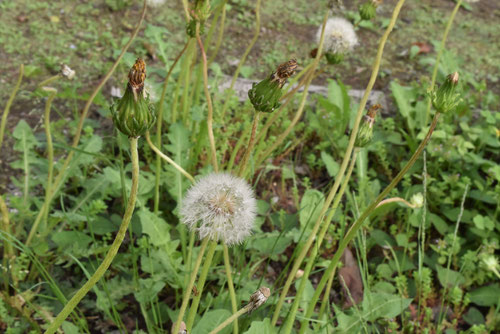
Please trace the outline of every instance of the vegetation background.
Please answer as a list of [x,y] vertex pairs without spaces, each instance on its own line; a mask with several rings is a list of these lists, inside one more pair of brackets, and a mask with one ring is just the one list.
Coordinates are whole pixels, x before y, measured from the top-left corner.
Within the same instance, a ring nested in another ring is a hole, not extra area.
[[[423,158],[418,161],[391,196],[405,198],[413,207],[398,201],[377,209],[352,247],[353,260],[345,265],[361,272],[352,279],[361,286],[359,306],[342,309],[350,300],[336,279],[330,296],[334,310],[321,329],[325,332],[413,332],[480,333],[500,331],[500,301],[499,266],[487,261],[498,258],[500,186],[500,3],[496,0],[482,0],[476,3],[463,3],[456,16],[439,66],[438,83],[450,72],[460,71],[463,100],[454,115],[443,118]],[[46,139],[43,127],[46,96],[36,86],[58,72],[62,63],[77,71],[75,80],[58,80],[51,118],[56,164],[67,151],[81,110],[92,90],[114,62],[139,18],[141,7],[138,1],[116,0],[90,1],[56,1],[0,0],[0,102],[5,105],[17,81],[20,64],[24,64],[24,78],[7,118],[6,133],[0,153],[0,193],[9,207],[10,221],[15,223],[15,236],[23,243],[44,198],[44,181],[47,177]],[[168,1],[149,8],[141,30],[113,75],[96,97],[84,128],[81,151],[61,194],[54,201],[46,235],[32,246],[32,254],[19,249],[18,258],[8,270],[3,261],[2,277],[13,271],[20,284],[5,288],[0,299],[0,331],[11,333],[39,332],[63,307],[58,292],[69,297],[93,271],[105,253],[123,214],[123,196],[128,160],[125,141],[114,132],[109,110],[113,90],[123,89],[128,70],[140,55],[148,64],[148,88],[154,102],[158,100],[165,75],[186,41],[185,20],[181,1]],[[240,320],[241,333],[271,332],[265,319],[271,317],[287,265],[308,223],[332,182],[347,145],[349,122],[358,101],[347,96],[348,89],[365,89],[379,41],[397,1],[385,0],[373,21],[362,22],[357,28],[360,45],[338,66],[324,66],[313,84],[327,87],[327,96],[313,95],[296,130],[251,178],[259,200],[258,226],[253,237],[243,245],[231,249],[238,301],[245,301],[264,281],[274,293],[267,306]],[[303,310],[345,229],[375,197],[405,163],[427,131],[421,118],[426,106],[426,93],[444,27],[456,3],[449,0],[407,1],[387,44],[375,88],[385,95],[385,108],[377,120],[373,142],[360,153],[346,196],[329,230],[299,308]],[[143,141],[139,207],[133,219],[131,232],[107,275],[79,305],[79,312],[63,324],[65,333],[167,332],[182,297],[184,274],[176,205],[190,183],[163,181],[159,217],[152,216],[155,155]],[[240,72],[240,77],[260,81],[287,59],[296,58],[300,65],[310,62],[310,51],[316,47],[315,35],[330,1],[262,1],[260,34]],[[221,111],[225,98],[214,88],[232,75],[245,48],[254,35],[255,1],[231,0],[227,1],[226,24],[221,47],[210,67],[210,80],[216,113]],[[193,333],[207,333],[218,323],[208,319],[223,318],[231,311],[221,257],[218,251]],[[226,163],[242,129],[251,126],[251,114],[241,115],[248,107],[232,96],[227,115],[216,114],[215,129],[222,158]],[[191,128],[173,127],[165,133],[164,149],[174,156],[193,149],[185,138],[195,133]],[[165,104],[167,111],[174,107],[176,90],[187,88],[181,61],[173,71]],[[371,313],[375,302],[366,295],[398,297],[385,312]],[[357,23],[359,1],[345,1],[343,11],[337,14]],[[195,123],[204,121],[205,106],[202,96],[187,113]],[[194,171],[207,171],[203,153],[199,160],[184,161]],[[270,131],[270,141],[287,127],[286,115]],[[162,238],[144,225],[151,220],[166,233]],[[421,248],[422,229],[427,231]],[[165,167],[165,176],[174,173]],[[418,194],[427,200],[420,204]]]

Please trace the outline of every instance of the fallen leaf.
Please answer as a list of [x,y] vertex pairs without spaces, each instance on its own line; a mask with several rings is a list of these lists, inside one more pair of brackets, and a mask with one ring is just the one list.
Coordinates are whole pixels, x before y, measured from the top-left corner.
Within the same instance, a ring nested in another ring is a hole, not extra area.
[[357,304],[363,300],[363,284],[360,273],[359,268],[355,259],[350,249],[346,248],[341,258],[344,265],[339,271],[339,278],[344,296],[345,301],[343,307],[345,309]]

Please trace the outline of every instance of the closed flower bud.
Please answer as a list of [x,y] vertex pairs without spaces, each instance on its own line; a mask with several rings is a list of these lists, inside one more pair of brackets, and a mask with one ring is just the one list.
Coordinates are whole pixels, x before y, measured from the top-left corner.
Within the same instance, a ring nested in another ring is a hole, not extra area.
[[293,59],[278,66],[277,70],[269,77],[256,84],[254,83],[248,93],[249,98],[256,111],[265,112],[271,112],[280,106],[279,100],[280,100],[282,94],[281,90],[285,83],[287,78],[293,75],[298,65],[296,60]]
[[256,291],[251,295],[250,299],[249,304],[248,303],[249,308],[248,312],[250,313],[254,310],[256,309],[266,302],[269,297],[271,293],[269,288],[266,287],[262,287]]
[[121,132],[130,137],[139,137],[145,134],[153,126],[156,121],[156,115],[154,107],[150,102],[147,94],[144,88],[144,83],[146,76],[146,66],[143,60],[138,58],[132,67],[129,73],[129,81],[125,93],[122,98],[111,106],[111,111],[114,124]]
[[446,113],[455,109],[458,104],[461,100],[459,94],[455,92],[458,84],[459,78],[458,72],[455,72],[449,75],[448,75],[444,83],[437,89],[435,89],[429,93],[431,98],[432,104],[436,111],[442,113]]
[[342,54],[337,54],[329,52],[325,52],[325,57],[327,61],[330,65],[334,65],[338,64],[342,62],[344,58],[344,55]]
[[195,38],[196,36],[196,25],[199,24],[199,35],[203,35],[204,32],[205,22],[208,17],[210,13],[210,2],[203,0],[196,0],[191,13],[191,17],[189,21],[186,26],[186,32],[190,37]]
[[362,20],[370,20],[375,17],[376,13],[376,8],[374,3],[372,2],[374,1],[367,1],[359,7],[359,13],[361,17]]
[[369,110],[365,116],[363,121],[360,127],[355,143],[355,147],[361,148],[364,147],[371,142],[373,135],[373,126],[377,112],[381,107],[378,103],[377,105],[372,106]]

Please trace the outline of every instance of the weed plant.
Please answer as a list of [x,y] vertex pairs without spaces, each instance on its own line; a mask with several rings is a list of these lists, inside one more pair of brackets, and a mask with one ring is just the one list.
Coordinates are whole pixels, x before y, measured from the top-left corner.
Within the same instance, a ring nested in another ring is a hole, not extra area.
[[[443,29],[436,57],[422,56],[422,63],[431,64],[431,80],[414,83],[390,82],[395,114],[388,115],[380,104],[367,104],[379,74],[385,49],[406,0],[397,0],[382,30],[374,24],[382,0],[361,1],[353,21],[343,17],[343,8],[335,1],[326,6],[311,55],[282,55],[248,91],[248,99],[240,103],[234,89],[239,75],[249,71],[245,63],[261,34],[261,1],[182,0],[183,46],[177,50],[167,47],[163,35],[149,25],[145,33],[156,48],[161,67],[148,66],[145,51],[131,45],[145,24],[146,12],[163,2],[145,0],[131,28],[131,35],[74,120],[59,119],[52,114],[54,102],[69,98],[60,88],[77,84],[79,75],[66,65],[56,75],[43,79],[29,95],[45,101],[42,132],[21,119],[13,130],[6,126],[10,110],[22,86],[26,64],[20,65],[18,78],[1,117],[0,150],[6,136],[12,136],[17,160],[12,163],[11,191],[0,195],[1,226],[0,331],[7,333],[186,333],[458,333],[486,333],[500,330],[500,270],[497,256],[499,233],[500,175],[499,112],[500,99],[461,67],[461,58],[446,48],[456,14],[465,3],[458,0]],[[309,93],[312,81],[327,70],[348,64],[364,46],[355,33],[364,27],[381,31],[367,86],[359,103],[352,101],[342,80],[329,80],[327,97]],[[227,30],[227,9],[238,4],[252,7],[254,31],[225,92],[218,89],[222,74],[216,61]],[[127,82],[114,101],[101,92],[112,76],[122,80],[128,72]],[[104,1],[113,12],[139,5],[132,1]],[[98,119],[89,117],[90,110],[98,110]],[[153,84],[160,76],[162,84]]]

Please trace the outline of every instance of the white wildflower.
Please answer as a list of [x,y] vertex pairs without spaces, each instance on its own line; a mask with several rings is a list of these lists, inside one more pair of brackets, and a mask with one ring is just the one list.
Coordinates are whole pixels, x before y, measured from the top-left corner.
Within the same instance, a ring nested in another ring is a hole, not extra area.
[[61,69],[61,74],[68,79],[71,80],[75,77],[76,72],[70,68],[70,67],[65,64],[62,64]]
[[147,0],[147,5],[154,8],[158,7],[162,5],[167,1],[165,0]]
[[225,244],[230,245],[241,243],[245,237],[250,236],[256,214],[256,202],[253,191],[247,183],[243,179],[224,173],[212,173],[202,178],[193,186],[188,191],[184,199],[180,210],[182,223],[186,224],[190,229],[198,232],[200,239],[208,238],[212,240],[222,240]]
[[[335,17],[328,20],[325,27],[325,31],[324,48],[325,52],[329,52],[335,54],[343,54],[348,51],[351,51],[358,43],[358,39],[354,30],[353,26],[350,22],[343,18],[339,17]],[[320,40],[322,27],[321,26],[317,32],[316,36],[316,40],[318,44]]]

